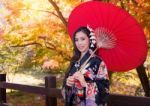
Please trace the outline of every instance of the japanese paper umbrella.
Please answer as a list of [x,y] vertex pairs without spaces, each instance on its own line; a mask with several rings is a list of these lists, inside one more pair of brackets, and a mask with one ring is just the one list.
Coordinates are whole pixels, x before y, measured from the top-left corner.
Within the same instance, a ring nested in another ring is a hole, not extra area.
[[98,49],[98,56],[99,56],[103,59],[107,66],[109,71],[117,71],[115,72],[127,71],[135,68],[142,64],[146,58],[147,52],[147,46],[146,39],[144,33],[142,29],[138,23],[129,13],[122,9],[111,4],[97,1],[88,1],[90,2],[85,2],[76,7],[71,13],[68,20],[68,31],[71,38],[73,37],[73,34],[79,27],[88,25],[93,29],[101,28],[106,30],[106,33],[112,33],[109,35],[113,35],[116,39],[116,44],[114,48],[110,49],[106,49],[102,48]]

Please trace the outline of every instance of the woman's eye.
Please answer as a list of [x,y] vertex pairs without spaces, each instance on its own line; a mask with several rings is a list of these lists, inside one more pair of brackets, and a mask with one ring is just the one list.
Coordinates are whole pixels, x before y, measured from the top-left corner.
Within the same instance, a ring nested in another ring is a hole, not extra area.
[[81,40],[85,40],[85,38],[81,38]]

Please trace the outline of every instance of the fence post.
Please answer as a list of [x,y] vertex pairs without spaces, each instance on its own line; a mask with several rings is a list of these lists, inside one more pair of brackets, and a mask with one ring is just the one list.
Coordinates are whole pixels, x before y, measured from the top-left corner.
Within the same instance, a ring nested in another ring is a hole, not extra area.
[[[0,88],[0,103],[6,103],[6,88]],[[4,81],[5,83],[6,81],[6,74],[0,74],[0,83]]]
[[[46,77],[45,78],[45,87],[48,88],[56,88],[56,77],[54,76],[48,76]],[[46,96],[46,106],[57,106],[57,98],[53,97]]]

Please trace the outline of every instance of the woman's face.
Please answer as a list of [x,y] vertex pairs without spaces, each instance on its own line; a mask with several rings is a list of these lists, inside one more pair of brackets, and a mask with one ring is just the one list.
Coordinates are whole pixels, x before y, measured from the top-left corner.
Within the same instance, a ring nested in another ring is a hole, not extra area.
[[75,36],[75,44],[78,50],[82,53],[86,53],[89,49],[89,39],[87,35],[81,31],[79,32],[77,32]]

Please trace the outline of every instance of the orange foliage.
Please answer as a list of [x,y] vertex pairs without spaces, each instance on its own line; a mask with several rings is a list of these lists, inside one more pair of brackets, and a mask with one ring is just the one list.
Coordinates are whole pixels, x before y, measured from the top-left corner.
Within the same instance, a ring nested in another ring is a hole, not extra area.
[[42,68],[45,69],[56,69],[60,66],[59,65],[58,61],[51,59],[52,60],[48,60],[43,63]]

